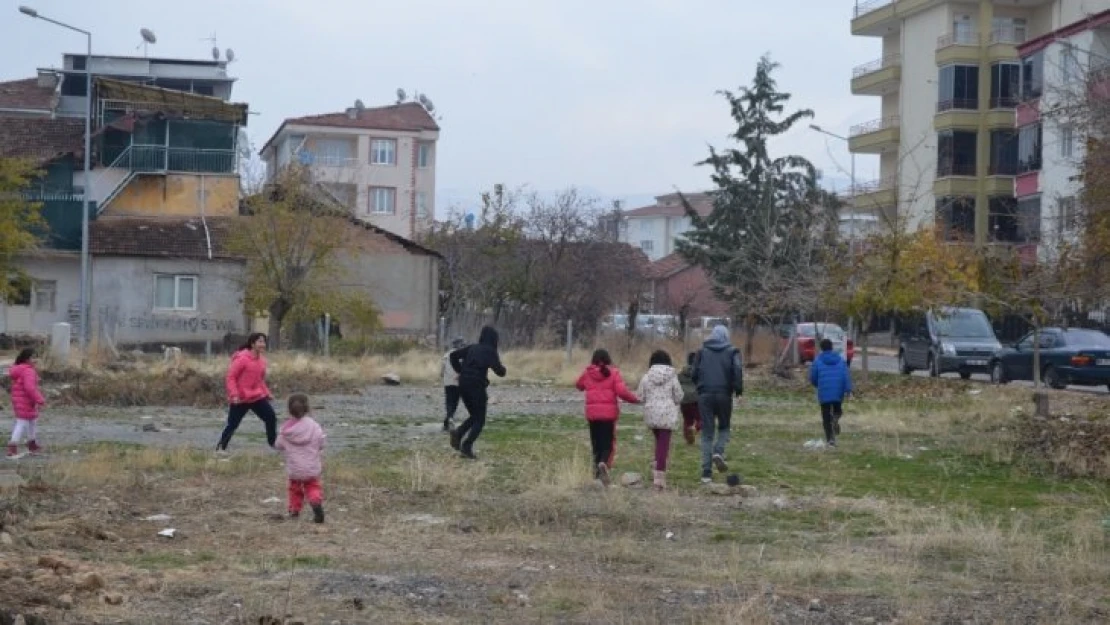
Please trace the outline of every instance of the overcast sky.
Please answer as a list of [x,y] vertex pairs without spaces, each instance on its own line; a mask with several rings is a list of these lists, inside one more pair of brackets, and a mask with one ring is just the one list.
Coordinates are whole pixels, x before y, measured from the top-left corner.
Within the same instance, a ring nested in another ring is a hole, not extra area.
[[[149,56],[209,58],[213,32],[221,48],[232,47],[237,58],[228,71],[238,79],[232,96],[251,107],[249,135],[259,147],[285,117],[340,111],[360,98],[369,106],[391,104],[397,87],[428,94],[442,114],[437,177],[438,211],[498,181],[545,191],[576,185],[607,198],[629,196],[634,203],[646,195],[707,187],[707,170],[692,165],[706,154],[706,144],[724,145],[732,124],[724,101],[714,90],[748,84],[759,56],[766,52],[783,65],[777,75],[780,88],[793,94],[792,106],[814,108],[819,124],[844,135],[852,124],[879,117],[879,100],[849,94],[851,68],[880,56],[878,41],[849,36],[852,0],[213,0],[167,1],[160,0],[0,0],[0,81],[32,76],[36,67],[59,66],[62,52],[83,52],[82,36],[18,14],[17,5],[26,3],[46,15],[94,32],[94,54],[141,55],[139,29],[146,26],[158,35]],[[816,134],[802,126],[775,147],[809,157],[829,178],[846,180],[849,160],[845,144]],[[877,177],[877,161],[859,158],[859,180]]]

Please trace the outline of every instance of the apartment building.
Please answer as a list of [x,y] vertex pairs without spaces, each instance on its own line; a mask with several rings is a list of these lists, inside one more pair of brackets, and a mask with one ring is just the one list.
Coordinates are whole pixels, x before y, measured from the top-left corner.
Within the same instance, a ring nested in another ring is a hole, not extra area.
[[1110,83],[1110,10],[1091,15],[1028,41],[1019,48],[1023,67],[1029,68],[1030,81],[1029,88],[1017,111],[1019,146],[1018,172],[1015,189],[1020,214],[1029,220],[1032,234],[1050,250],[1061,242],[1074,241],[1078,234],[1082,184],[1079,178],[1087,137],[1086,125],[1089,120],[1073,113],[1075,104],[1081,107],[1091,97],[1106,97]]
[[[626,211],[623,215],[623,222],[620,227],[619,240],[638,248],[653,262],[673,254],[676,250],[675,240],[693,227],[678,193],[657,196],[655,204]],[[712,209],[712,201],[707,193],[693,193],[685,196],[700,216],[708,216]]]
[[296,163],[309,167],[315,181],[322,184],[358,218],[405,238],[413,238],[432,224],[434,218],[436,147],[440,128],[428,110],[419,102],[408,102],[390,106],[367,108],[358,102],[343,112],[286,119],[261,149],[261,154],[271,177],[290,164]]
[[972,240],[980,245],[992,242],[1025,243],[1033,236],[1028,219],[1020,218],[1014,182],[1021,169],[1022,139],[1016,130],[1016,107],[1037,90],[1038,67],[1023,63],[1017,46],[1109,8],[1110,0],[874,0],[856,3],[851,23],[852,34],[880,39],[881,57],[853,69],[852,94],[879,97],[879,118],[851,128],[848,139],[852,152],[879,156],[880,179],[857,185],[851,199],[857,211],[898,218],[903,227],[914,228],[934,223],[948,240]]

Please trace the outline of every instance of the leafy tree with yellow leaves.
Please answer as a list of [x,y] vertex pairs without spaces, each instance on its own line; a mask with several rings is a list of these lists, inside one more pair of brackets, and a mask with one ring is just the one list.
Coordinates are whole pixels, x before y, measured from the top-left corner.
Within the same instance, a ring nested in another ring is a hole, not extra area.
[[44,229],[45,223],[40,214],[41,205],[28,200],[25,193],[38,173],[33,163],[25,160],[0,158],[0,272],[5,278],[0,285],[0,296],[7,301],[25,292],[28,281],[27,273],[18,265],[18,257],[35,249],[41,240],[39,234]]

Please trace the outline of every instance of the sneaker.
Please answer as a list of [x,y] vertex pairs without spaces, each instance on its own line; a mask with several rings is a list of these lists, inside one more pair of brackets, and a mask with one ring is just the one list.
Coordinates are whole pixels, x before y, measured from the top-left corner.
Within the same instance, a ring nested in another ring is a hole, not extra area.
[[721,454],[714,454],[712,457],[712,461],[714,466],[718,472],[723,473],[728,472],[728,466]]
[[830,447],[835,448],[837,447],[837,443],[835,439],[830,439],[832,440],[827,441],[827,446]]
[[598,478],[605,487],[609,487],[611,483],[610,471],[608,465],[601,461],[597,466]]
[[459,451],[461,446],[461,434],[457,428],[453,428],[449,431],[450,433],[450,445],[454,450]]
[[15,444],[8,444],[6,451],[6,457],[13,459],[20,457],[18,450],[18,446]]
[[29,441],[28,446],[29,454],[33,456],[43,453],[43,448],[35,441]]
[[443,432],[448,433],[450,432],[452,428],[450,422],[446,420],[443,424],[442,429]]
[[712,475],[710,471],[705,471],[702,473],[701,482],[703,484],[711,484],[713,480],[712,479]]
[[468,448],[461,448],[460,453],[461,457],[466,459],[473,460],[477,460],[477,456],[474,454],[472,449]]
[[312,505],[313,515],[313,522],[319,524],[323,524],[325,519],[323,508],[321,504]]

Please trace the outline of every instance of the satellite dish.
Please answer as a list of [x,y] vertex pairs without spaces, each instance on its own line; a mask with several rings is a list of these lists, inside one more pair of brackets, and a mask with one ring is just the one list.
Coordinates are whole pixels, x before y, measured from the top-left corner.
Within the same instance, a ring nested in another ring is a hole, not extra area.
[[407,98],[407,94],[404,89],[398,88],[396,92],[397,99],[397,103],[401,103],[405,102]]
[[428,101],[427,97],[423,94],[419,94],[417,99],[420,104],[425,105],[426,105],[427,101]]
[[429,99],[425,98],[423,104],[426,110],[430,113],[434,111],[435,109],[434,103]]
[[211,52],[213,59],[213,60],[217,61],[220,60],[220,51],[218,47],[214,46],[213,47],[211,51]]
[[235,54],[232,48],[227,48],[225,52],[226,59],[228,63],[235,61]]
[[154,33],[150,30],[146,28],[142,28],[140,31],[140,34],[144,42],[151,44],[156,43],[156,37]]

